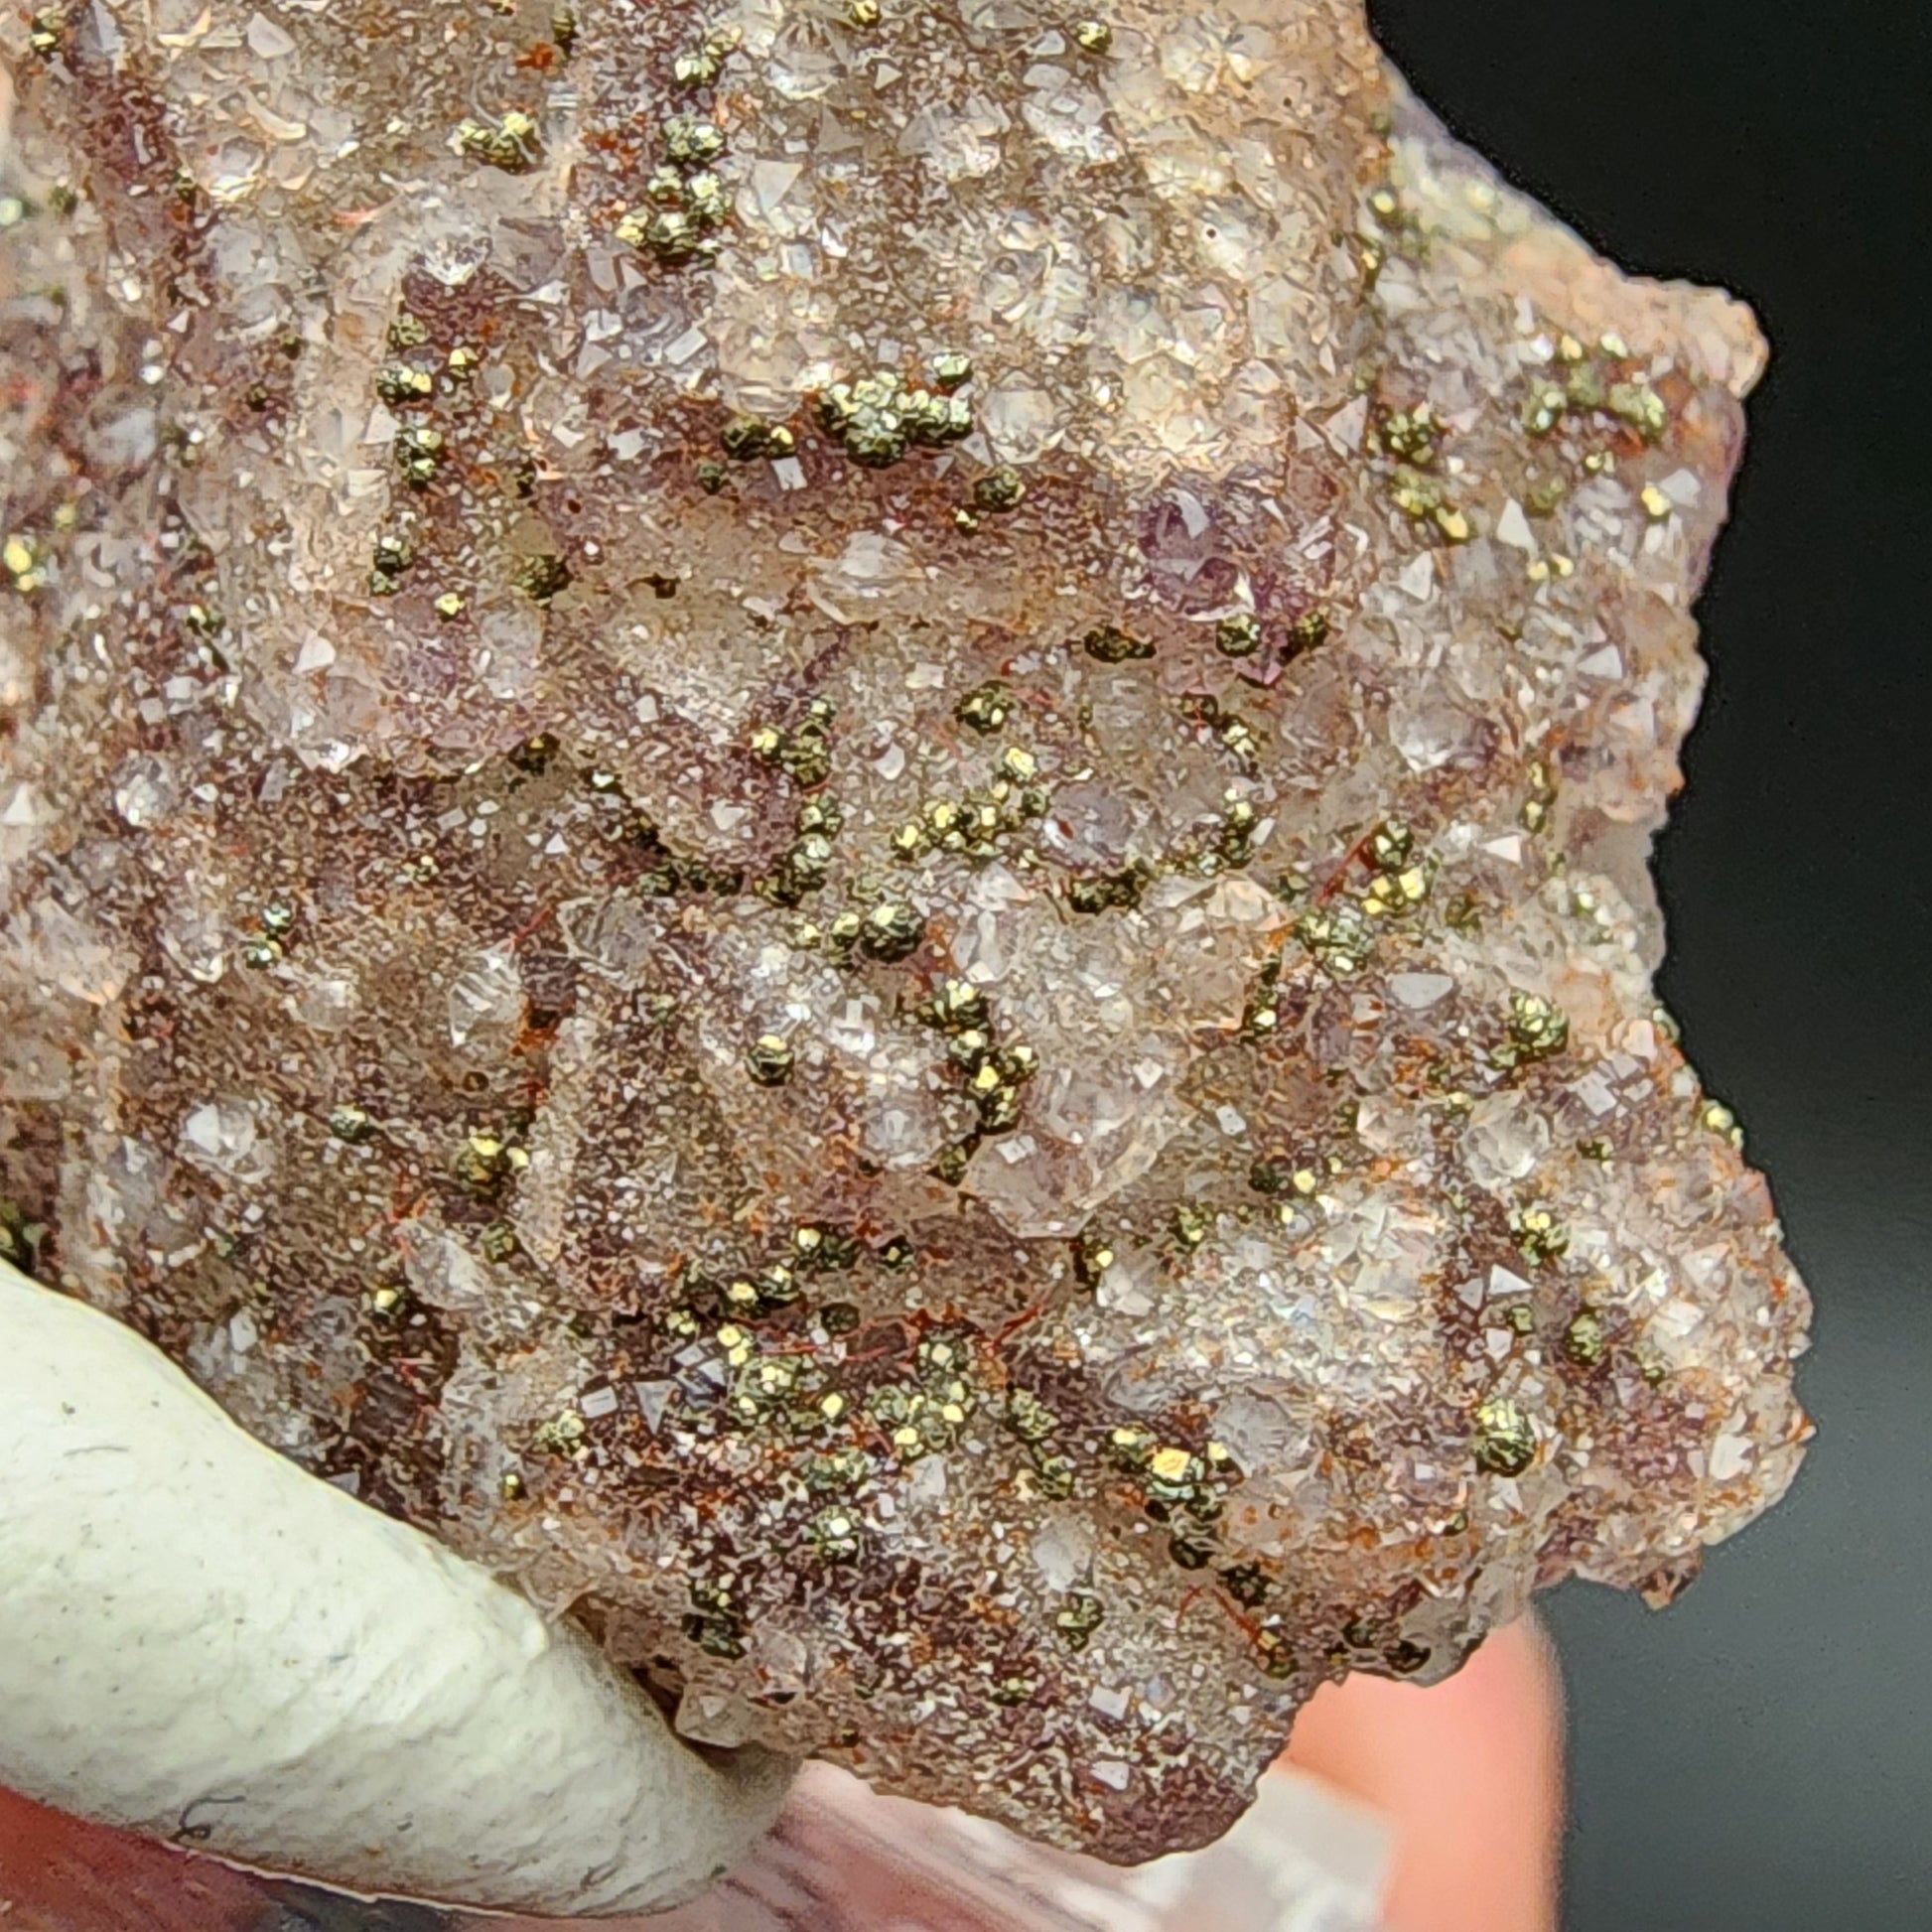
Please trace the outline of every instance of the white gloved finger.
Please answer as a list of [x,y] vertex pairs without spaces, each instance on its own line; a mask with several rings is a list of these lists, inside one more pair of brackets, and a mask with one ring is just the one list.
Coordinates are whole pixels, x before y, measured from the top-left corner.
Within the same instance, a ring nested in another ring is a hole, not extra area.
[[553,1914],[656,1909],[697,1892],[772,1821],[789,1774],[783,1761],[754,1753],[718,1768],[680,1745],[655,1707],[574,1631],[548,1624],[524,1598],[422,1535],[382,1516],[257,1444],[132,1330],[0,1265],[0,1783],[57,1807],[249,1864],[358,1890]]

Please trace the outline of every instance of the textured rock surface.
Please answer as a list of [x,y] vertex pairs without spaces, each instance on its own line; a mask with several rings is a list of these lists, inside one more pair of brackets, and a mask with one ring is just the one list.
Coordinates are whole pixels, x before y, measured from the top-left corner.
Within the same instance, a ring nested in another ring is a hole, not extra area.
[[1,1006],[7,1245],[152,1334],[266,1441],[580,1612],[712,1742],[761,1737],[1115,1858],[1196,1843],[1227,1825],[1312,1685],[1345,1668],[1441,1674],[1537,1586],[1577,1574],[1668,1594],[1791,1479],[1805,1426],[1789,1387],[1807,1305],[1727,1115],[1703,1095],[1648,985],[1661,943],[1645,862],[1701,682],[1690,614],[1763,351],[1746,313],[1718,295],[1626,281],[1501,186],[1401,93],[1345,0],[1223,0],[1074,21],[1035,0],[741,0],[733,6],[92,3],[0,26],[17,95],[0,222]]

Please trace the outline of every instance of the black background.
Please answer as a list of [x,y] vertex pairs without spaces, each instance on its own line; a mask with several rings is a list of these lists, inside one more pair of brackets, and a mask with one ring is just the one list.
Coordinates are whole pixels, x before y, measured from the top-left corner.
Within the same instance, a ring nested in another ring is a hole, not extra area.
[[1932,1261],[1927,1258],[1932,1040],[1932,830],[1924,743],[1932,701],[1932,327],[1921,281],[1932,231],[1932,7],[1924,0],[1735,4],[1730,0],[1377,0],[1378,34],[1423,97],[1466,140],[1626,267],[1726,285],[1752,302],[1774,345],[1773,372],[1751,405],[1752,444],[1701,614],[1712,682],[1658,869],[1673,948],[1661,985],[1706,1082],[1740,1114],[1820,1309],[1800,1388],[1821,1432],[1788,1503],[1710,1559],[1702,1581],[1668,1613],[1577,1585],[1548,1599],[1570,1692],[1573,1777],[1566,1925],[1570,1932],[1805,1932],[1932,1927]]

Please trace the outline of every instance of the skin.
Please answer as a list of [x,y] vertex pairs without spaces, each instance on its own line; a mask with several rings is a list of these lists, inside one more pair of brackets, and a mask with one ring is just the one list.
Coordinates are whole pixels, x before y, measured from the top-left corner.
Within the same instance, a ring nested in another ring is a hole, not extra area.
[[1396,1835],[1395,1864],[1384,1908],[1390,1932],[1554,1932],[1563,1801],[1563,1713],[1554,1652],[1539,1626],[1529,1620],[1495,1634],[1452,1679],[1429,1688],[1358,1676],[1319,1691],[1298,1721],[1289,1758],[1390,1818]]
[[[1556,1924],[1559,1838],[1562,1814],[1562,1710],[1554,1657],[1540,1629],[1526,1622],[1494,1636],[1455,1678],[1429,1689],[1359,1677],[1320,1692],[1302,1717],[1289,1754],[1292,1761],[1374,1807],[1392,1822],[1396,1863],[1384,1906],[1389,1932],[1552,1932]],[[264,1899],[254,1879],[126,1834],[84,1825],[0,1791],[0,1899],[12,1903],[11,1924],[69,1932],[257,1932],[265,1917]],[[461,1932],[538,1932],[558,1921],[459,1919]],[[648,1932],[651,1919],[605,1921],[611,1932]]]

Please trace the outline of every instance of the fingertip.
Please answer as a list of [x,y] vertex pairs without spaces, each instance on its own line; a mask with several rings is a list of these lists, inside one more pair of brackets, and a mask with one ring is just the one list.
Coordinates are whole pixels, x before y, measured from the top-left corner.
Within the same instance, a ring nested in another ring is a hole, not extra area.
[[1540,1627],[1527,1619],[1493,1635],[1455,1676],[1428,1688],[1357,1675],[1317,1693],[1296,1724],[1289,1759],[1374,1807],[1390,1821],[1396,1839],[1394,1867],[1383,1910],[1391,1932],[1551,1932],[1556,1920],[1562,1801],[1562,1703],[1554,1655]]

